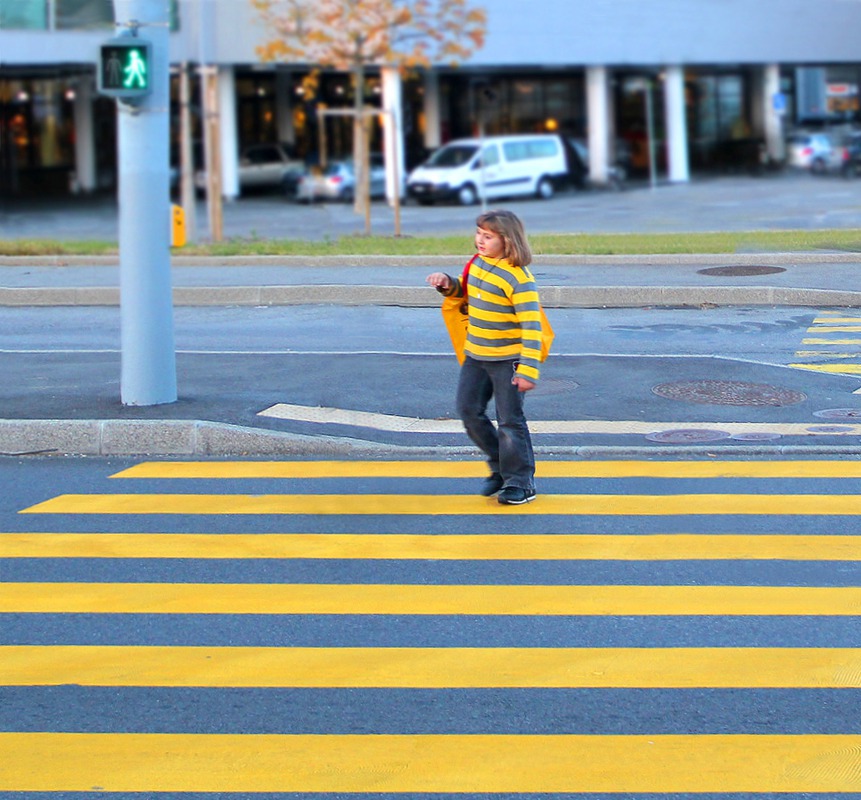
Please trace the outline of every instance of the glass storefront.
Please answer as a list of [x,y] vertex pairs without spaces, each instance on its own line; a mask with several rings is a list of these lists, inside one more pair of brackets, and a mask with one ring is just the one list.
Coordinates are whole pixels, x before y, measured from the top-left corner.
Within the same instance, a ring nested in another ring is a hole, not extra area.
[[[62,74],[17,70],[0,79],[0,196],[68,193],[75,184],[75,99],[79,79],[93,80],[77,70]],[[480,75],[445,69],[438,77],[442,141],[477,135],[482,128],[486,135],[552,131],[581,139],[587,135],[585,73],[488,72]],[[352,110],[353,89],[349,74],[330,72],[321,75],[313,97],[304,89],[305,72],[268,68],[236,71],[236,103],[239,147],[285,140],[297,157],[315,164],[322,141],[329,159],[352,155],[352,117],[345,115],[320,116],[317,108]],[[699,171],[731,169],[755,159],[763,137],[755,129],[755,98],[761,76],[759,70],[692,69],[685,74],[685,98],[690,167]],[[664,94],[661,74],[618,70],[610,74],[616,147],[623,146],[635,173],[649,170],[645,81],[650,80],[653,142],[658,171],[665,170]],[[824,76],[816,91],[828,102],[821,124],[829,126],[859,121],[860,66],[815,69]],[[92,100],[99,190],[114,187],[116,163],[116,114],[114,101],[95,95]],[[424,79],[416,74],[403,82],[403,123],[408,170],[428,156],[424,145]],[[781,76],[781,91],[786,99],[785,129],[800,123],[803,108],[812,107],[812,93],[799,84],[797,68],[785,67]],[[192,80],[192,104],[196,163],[201,163],[199,84]],[[172,85],[172,154],[177,162],[179,126],[176,79]],[[380,104],[380,78],[368,75],[366,102],[373,107]],[[371,126],[373,151],[382,150],[382,128],[376,119]],[[66,10],[87,8],[85,0],[70,0]],[[810,78],[815,68],[805,68]]]
[[[0,29],[13,30],[71,30],[108,29],[112,27],[114,22],[114,13],[113,0],[0,0]],[[179,8],[178,0],[171,0],[171,30],[177,30],[179,26]]]
[[[60,195],[69,193],[73,188],[75,165],[75,142],[74,109],[79,75],[65,78],[24,78],[0,81],[0,196]],[[92,106],[95,124],[97,167],[100,185],[111,186],[115,170],[115,104],[103,98],[95,98]]]
[[482,128],[485,134],[528,133],[555,131],[572,136],[582,136],[585,131],[585,93],[582,72],[571,75],[535,75],[531,74],[477,77],[452,73],[440,79],[441,113],[443,124],[443,141],[477,135]]

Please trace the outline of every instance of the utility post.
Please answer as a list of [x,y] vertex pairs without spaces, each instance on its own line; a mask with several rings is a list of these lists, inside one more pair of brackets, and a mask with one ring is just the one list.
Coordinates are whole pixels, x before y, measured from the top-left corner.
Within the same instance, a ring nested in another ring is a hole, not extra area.
[[207,185],[207,201],[210,235],[213,242],[221,242],[223,238],[223,209],[221,171],[221,137],[218,86],[218,67],[210,65],[198,68],[202,84],[204,119],[204,133]]
[[169,178],[169,0],[114,0],[118,36],[101,46],[99,62],[99,91],[117,99],[119,160],[119,217],[121,352],[121,400],[124,405],[155,405],[177,401],[177,389],[170,256],[171,212]]
[[180,189],[181,204],[185,215],[187,237],[188,242],[197,242],[196,193],[194,181],[194,156],[192,143],[191,120],[191,94],[189,68],[187,64],[183,62],[180,66],[179,76],[180,98]]

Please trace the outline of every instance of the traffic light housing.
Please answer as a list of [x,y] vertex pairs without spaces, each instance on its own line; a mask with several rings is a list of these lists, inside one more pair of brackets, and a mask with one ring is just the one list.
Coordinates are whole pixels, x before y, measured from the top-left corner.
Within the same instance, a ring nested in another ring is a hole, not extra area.
[[98,89],[100,93],[127,102],[133,102],[149,95],[152,90],[152,50],[150,42],[135,36],[128,35],[115,38],[101,44],[98,71]]

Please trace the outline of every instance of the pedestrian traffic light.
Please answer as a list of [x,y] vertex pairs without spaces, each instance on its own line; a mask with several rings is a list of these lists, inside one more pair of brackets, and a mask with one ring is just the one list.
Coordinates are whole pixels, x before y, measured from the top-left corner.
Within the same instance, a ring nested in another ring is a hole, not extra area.
[[147,96],[152,91],[151,58],[151,46],[149,41],[130,35],[126,35],[104,42],[100,47],[98,86],[100,93],[126,101],[133,101]]

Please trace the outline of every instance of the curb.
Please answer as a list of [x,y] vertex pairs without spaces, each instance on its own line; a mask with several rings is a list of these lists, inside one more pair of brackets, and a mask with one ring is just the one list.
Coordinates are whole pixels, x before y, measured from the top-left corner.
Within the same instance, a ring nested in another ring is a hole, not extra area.
[[[548,308],[618,308],[648,306],[761,305],[773,306],[848,307],[861,306],[861,291],[824,289],[774,287],[625,286],[583,286],[575,287],[546,285],[541,288],[542,304]],[[394,287],[359,285],[319,285],[291,286],[262,286],[174,287],[173,302],[176,307],[234,306],[292,306],[303,305],[439,307],[439,296],[424,287]],[[117,307],[121,301],[119,287],[0,287],[0,307]]]
[[[797,264],[846,264],[861,263],[861,252],[768,252],[745,253],[621,255],[535,254],[534,265],[570,266],[601,265],[667,266],[672,265],[720,265],[735,266]],[[456,265],[466,260],[463,253],[447,255],[384,256],[380,255],[301,256],[277,255],[239,256],[191,256],[176,254],[171,256],[171,265],[179,267],[281,266],[288,267],[406,267]],[[23,266],[70,267],[91,266],[119,266],[119,254],[95,256],[53,255],[37,256],[0,256],[0,267]]]
[[[472,446],[441,446],[431,445],[405,446],[371,442],[355,438],[302,435],[199,420],[162,420],[154,421],[41,419],[37,420],[0,420],[0,457],[51,456],[214,456],[381,457],[446,459],[464,455],[480,455]],[[714,442],[707,445],[677,445],[667,446],[621,445],[535,446],[536,453],[550,457],[610,458],[672,456],[701,456],[713,459],[717,456],[861,456],[861,445],[724,445]]]

